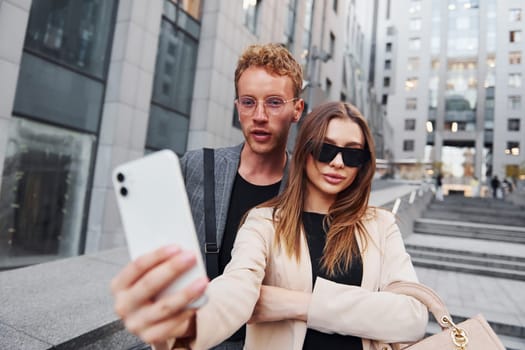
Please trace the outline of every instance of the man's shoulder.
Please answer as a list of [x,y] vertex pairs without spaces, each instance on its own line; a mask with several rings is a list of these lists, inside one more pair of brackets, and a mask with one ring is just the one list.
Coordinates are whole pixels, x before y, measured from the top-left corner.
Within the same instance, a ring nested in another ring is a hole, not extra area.
[[[216,156],[230,157],[234,156],[235,158],[239,156],[242,149],[243,143],[237,145],[228,147],[212,148]],[[199,148],[201,149],[190,150],[185,153],[182,158],[189,160],[203,159],[203,152],[204,148]]]

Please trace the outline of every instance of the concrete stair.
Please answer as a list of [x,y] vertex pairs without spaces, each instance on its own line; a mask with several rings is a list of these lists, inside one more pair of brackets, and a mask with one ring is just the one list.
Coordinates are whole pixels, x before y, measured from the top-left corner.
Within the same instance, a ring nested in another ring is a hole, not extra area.
[[485,253],[481,253],[464,250],[452,249],[448,249],[437,247],[427,247],[407,244],[406,247],[412,259],[414,265],[423,267],[439,269],[443,270],[469,273],[500,278],[509,278],[511,279],[525,281],[525,258],[510,256]]
[[511,203],[489,199],[475,198],[475,199],[448,197],[446,201],[442,202],[435,201],[430,204],[423,215],[424,218],[467,222],[482,223],[511,226],[525,226],[525,207],[518,206]]
[[449,221],[434,219],[421,218],[414,221],[414,232],[422,234],[431,234],[444,236],[463,237],[478,239],[491,240],[503,242],[510,242],[514,243],[525,244],[525,227],[501,225],[497,225],[485,223],[458,221]]
[[[482,313],[499,336],[508,350],[525,350],[525,297],[522,296],[525,289],[525,207],[516,205],[500,200],[476,198],[466,198],[459,196],[447,196],[443,202],[432,201],[419,219],[414,220],[413,234],[405,239],[405,246],[411,257],[421,282],[430,286],[442,297],[455,321],[459,322],[478,313]],[[440,330],[436,323],[429,323],[429,333],[434,333]]]

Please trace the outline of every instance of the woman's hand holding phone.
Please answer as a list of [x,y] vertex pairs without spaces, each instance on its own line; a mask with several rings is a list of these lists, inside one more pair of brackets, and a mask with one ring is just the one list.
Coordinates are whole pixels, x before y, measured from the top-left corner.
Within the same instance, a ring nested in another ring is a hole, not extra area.
[[194,335],[194,321],[196,309],[189,308],[190,304],[202,296],[205,291],[209,280],[205,277],[198,278],[185,287],[171,294],[166,294],[157,298],[158,294],[196,264],[197,260],[192,252],[182,250],[175,246],[168,246],[143,255],[131,262],[112,280],[111,289],[115,299],[115,311],[122,319],[127,329],[138,336],[146,342],[152,344],[165,342],[173,338],[184,337],[190,337]]

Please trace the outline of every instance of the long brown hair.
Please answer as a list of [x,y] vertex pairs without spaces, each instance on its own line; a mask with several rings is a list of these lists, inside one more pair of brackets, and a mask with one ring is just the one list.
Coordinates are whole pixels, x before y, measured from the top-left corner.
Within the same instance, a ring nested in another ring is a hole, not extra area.
[[365,119],[355,107],[347,103],[337,102],[329,102],[319,106],[306,116],[299,129],[293,153],[290,172],[286,188],[279,196],[261,205],[274,207],[273,217],[276,234],[275,245],[283,245],[287,254],[298,261],[300,257],[301,233],[304,228],[301,218],[304,206],[307,178],[305,170],[308,156],[312,154],[319,154],[329,122],[334,118],[348,118],[357,123],[363,133],[365,141],[364,148],[370,152],[370,160],[360,167],[354,180],[350,186],[338,194],[335,201],[328,210],[325,225],[329,227],[326,237],[326,242],[321,263],[322,267],[329,276],[348,270],[351,265],[353,257],[359,256],[359,249],[355,235],[359,235],[366,247],[368,241],[367,234],[363,221],[368,205],[370,191],[375,169],[375,149],[372,135]]

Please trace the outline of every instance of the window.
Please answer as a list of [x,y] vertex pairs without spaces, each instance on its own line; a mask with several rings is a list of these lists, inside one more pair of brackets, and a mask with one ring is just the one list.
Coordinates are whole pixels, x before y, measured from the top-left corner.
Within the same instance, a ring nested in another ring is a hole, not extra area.
[[90,169],[96,146],[95,136],[31,121],[25,118],[13,117],[10,121],[6,141],[9,152],[3,171],[0,192],[0,203],[2,207],[2,223],[3,237],[0,241],[0,269],[19,264],[23,261],[24,265],[70,256],[78,254],[85,215],[86,194],[90,185]]
[[421,39],[419,38],[413,38],[409,39],[409,50],[415,51],[420,50],[421,46]]
[[411,18],[409,24],[409,29],[412,31],[417,31],[421,30],[422,21],[421,18]]
[[414,151],[414,140],[404,140],[403,143],[403,151]]
[[388,101],[388,96],[387,94],[383,94],[382,97],[382,105],[387,105]]
[[417,108],[417,98],[407,98],[406,100],[406,104],[405,109],[408,110],[416,110]]
[[341,92],[340,95],[340,101],[345,102],[347,101],[347,97],[345,93],[343,92]]
[[408,58],[407,66],[407,70],[410,71],[417,71],[419,68],[419,63],[420,61],[418,57],[410,57],[412,58]]
[[335,44],[336,39],[335,34],[334,36],[333,32],[330,32],[330,35],[329,52],[331,56],[331,57],[335,57],[335,50],[336,42]]
[[514,65],[522,64],[521,63],[521,51],[515,51],[509,53],[509,64]]
[[513,110],[520,110],[521,108],[521,96],[515,95],[511,95],[513,96],[508,96],[508,109]]
[[522,15],[521,9],[519,8],[509,9],[509,21],[512,22],[517,22],[521,21]]
[[338,7],[338,0],[333,0],[333,11],[337,13]]
[[[196,67],[196,60],[193,58],[197,57],[198,43],[197,39],[181,28],[177,26],[166,17],[161,20],[157,60],[153,84],[153,94],[151,98],[153,102],[189,117],[192,101]],[[155,115],[163,115],[161,112]]]
[[391,5],[391,0],[387,0],[386,13],[386,19],[390,19]]
[[409,77],[411,78],[407,78],[405,82],[405,90],[410,91],[411,91],[417,88],[418,82],[418,78],[414,77]]
[[508,82],[508,86],[512,88],[520,88],[522,85],[522,78],[521,73],[510,73],[509,76]]
[[70,0],[57,1],[49,0],[41,0],[32,3],[25,41],[25,47],[47,58],[60,63],[97,78],[104,79],[110,52],[108,45],[113,35],[114,11],[117,1],[105,1],[87,0],[79,2]]
[[386,52],[392,52],[392,43],[386,43]]
[[388,60],[385,60],[385,67],[384,65],[385,70],[390,70],[391,68],[392,61],[390,59],[386,59]]
[[416,120],[414,119],[405,119],[405,123],[404,124],[405,130],[410,131],[415,130],[416,122]]
[[390,87],[390,77],[384,77],[383,81],[383,85],[385,88]]
[[420,12],[421,10],[421,0],[411,0],[409,6],[409,13],[411,14],[415,14]]
[[520,131],[520,119],[516,118],[510,118],[512,119],[508,119],[508,131]]
[[396,31],[394,26],[388,26],[387,29],[387,35],[391,36],[395,35]]
[[505,154],[515,156],[519,156],[520,152],[520,146],[519,142],[513,141],[509,141],[508,143],[507,141],[507,146],[505,150]]
[[516,43],[521,42],[521,31],[519,30],[509,31],[509,41],[512,43]]
[[259,13],[260,4],[260,0],[243,0],[244,21],[244,25],[249,29],[252,34],[257,34],[257,25]]

